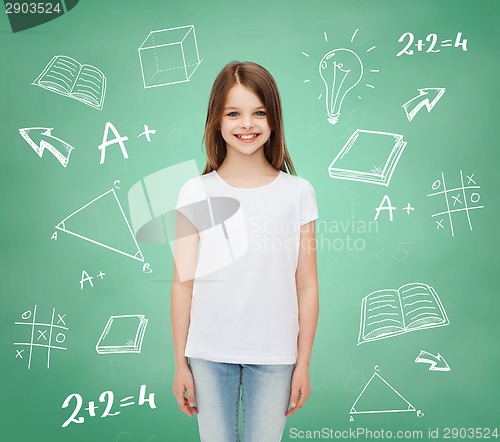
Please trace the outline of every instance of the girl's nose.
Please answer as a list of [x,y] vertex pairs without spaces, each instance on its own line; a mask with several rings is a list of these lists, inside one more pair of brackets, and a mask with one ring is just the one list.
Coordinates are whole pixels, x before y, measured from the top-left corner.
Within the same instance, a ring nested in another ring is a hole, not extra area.
[[247,116],[242,119],[242,128],[245,129],[250,129],[254,126],[253,121],[251,117],[252,116]]

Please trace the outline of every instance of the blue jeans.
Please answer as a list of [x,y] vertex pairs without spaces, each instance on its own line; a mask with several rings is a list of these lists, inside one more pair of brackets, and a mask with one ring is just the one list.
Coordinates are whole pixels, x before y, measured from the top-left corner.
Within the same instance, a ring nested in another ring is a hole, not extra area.
[[189,358],[189,364],[194,380],[195,400],[198,410],[197,415],[201,442],[240,442],[240,436],[238,427],[240,395],[240,385],[243,415],[243,442],[277,442],[281,441],[286,419],[285,414],[288,409],[291,392],[291,379],[296,364],[257,365],[253,364],[240,364],[217,362],[193,358]]

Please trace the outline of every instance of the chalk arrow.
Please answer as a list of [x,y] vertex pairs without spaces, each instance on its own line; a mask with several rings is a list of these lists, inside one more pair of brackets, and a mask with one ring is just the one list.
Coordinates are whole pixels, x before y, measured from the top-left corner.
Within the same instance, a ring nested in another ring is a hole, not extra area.
[[407,118],[411,122],[415,115],[425,106],[429,113],[445,92],[446,88],[424,88],[419,90],[419,95],[406,102],[402,107],[404,108]]
[[414,362],[421,363],[427,363],[431,364],[428,370],[437,371],[449,371],[451,370],[449,366],[443,357],[439,353],[435,356],[425,351],[421,350],[419,355]]
[[66,167],[68,163],[70,154],[73,149],[73,147],[61,139],[52,136],[51,132],[53,128],[34,127],[30,128],[25,128],[19,129],[19,133],[41,158],[45,149],[46,149],[56,157],[63,167]]

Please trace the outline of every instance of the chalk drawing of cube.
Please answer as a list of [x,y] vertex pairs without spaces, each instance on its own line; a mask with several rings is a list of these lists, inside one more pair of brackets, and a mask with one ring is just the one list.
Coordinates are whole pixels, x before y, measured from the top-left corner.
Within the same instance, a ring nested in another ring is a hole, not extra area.
[[138,50],[144,86],[144,88],[148,88],[172,84],[189,81],[191,77],[201,62],[199,56],[195,30],[193,25],[178,27],[155,31],[151,31]]

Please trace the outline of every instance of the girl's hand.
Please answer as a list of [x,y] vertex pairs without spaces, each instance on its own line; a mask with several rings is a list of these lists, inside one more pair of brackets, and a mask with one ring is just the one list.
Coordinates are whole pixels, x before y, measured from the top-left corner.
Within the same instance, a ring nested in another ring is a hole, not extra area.
[[304,405],[311,393],[311,391],[308,367],[300,367],[296,366],[292,375],[291,390],[290,405],[292,408],[288,410],[285,414],[286,418],[291,415],[300,409]]
[[[177,401],[179,409],[189,416],[194,414],[198,414],[197,408],[194,404],[195,400],[193,375],[187,363],[185,366],[177,367],[174,376],[173,385],[172,390]],[[185,396],[185,392],[187,392],[187,397]]]

